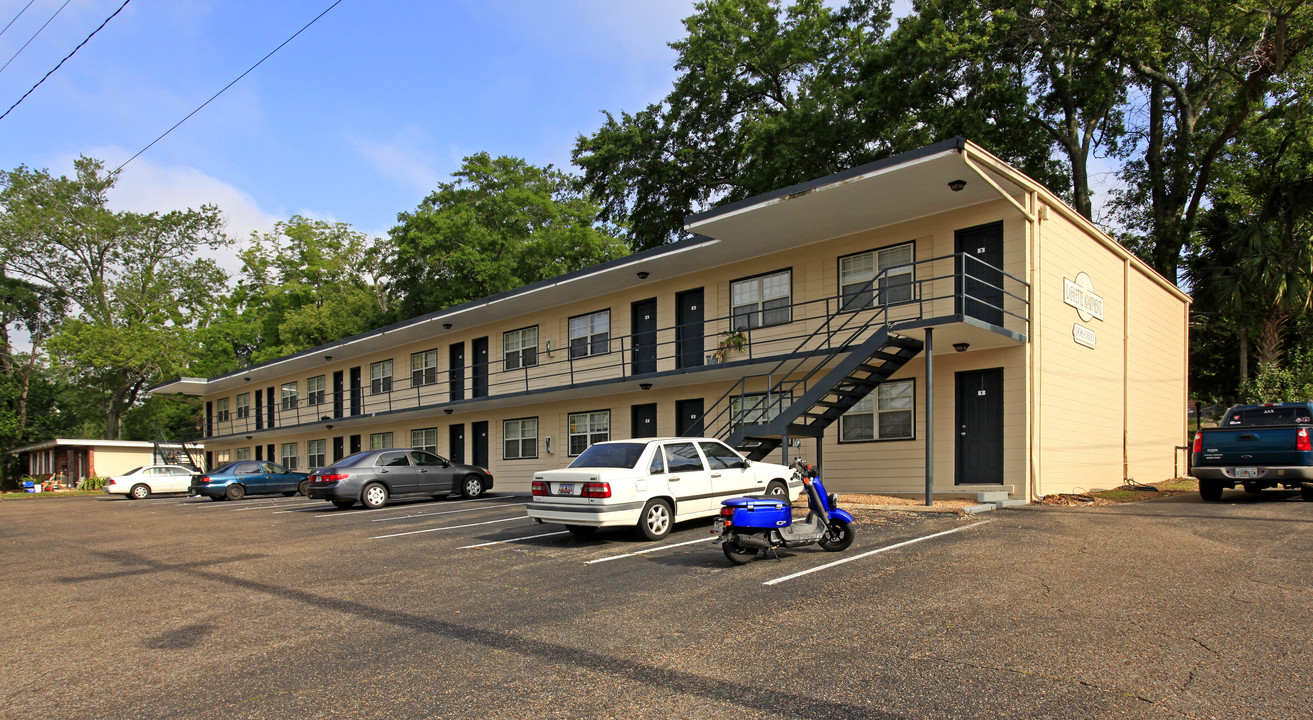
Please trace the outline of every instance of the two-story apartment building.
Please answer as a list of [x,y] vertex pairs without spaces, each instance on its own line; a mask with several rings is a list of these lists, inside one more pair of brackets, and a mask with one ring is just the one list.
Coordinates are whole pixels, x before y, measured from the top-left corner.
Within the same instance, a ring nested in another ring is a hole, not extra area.
[[1176,447],[1185,441],[1188,297],[1038,184],[969,141],[956,139],[695,215],[686,221],[692,238],[209,379],[181,378],[153,390],[204,396],[204,438],[213,462],[268,458],[298,469],[317,468],[360,449],[412,446],[491,469],[501,490],[527,491],[533,471],[561,467],[594,441],[632,437],[703,434],[725,438],[757,457],[799,454],[818,461],[832,490],[855,491],[944,494],[1006,488],[1016,498],[1171,478]]

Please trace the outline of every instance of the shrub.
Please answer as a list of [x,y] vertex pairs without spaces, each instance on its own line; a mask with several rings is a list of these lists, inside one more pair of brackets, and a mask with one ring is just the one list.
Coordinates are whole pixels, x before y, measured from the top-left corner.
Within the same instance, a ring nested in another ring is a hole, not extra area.
[[1288,402],[1313,400],[1313,353],[1301,353],[1288,354],[1286,365],[1264,364],[1260,365],[1257,373],[1240,386],[1238,395],[1241,402],[1247,404],[1277,402]]
[[78,489],[85,490],[100,490],[107,484],[107,478],[98,476],[91,476],[85,478],[78,483]]

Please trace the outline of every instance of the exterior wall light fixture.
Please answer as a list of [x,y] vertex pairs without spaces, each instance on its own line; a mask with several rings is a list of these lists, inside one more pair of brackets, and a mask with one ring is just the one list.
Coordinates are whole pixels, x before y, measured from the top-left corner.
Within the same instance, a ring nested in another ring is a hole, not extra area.
[[956,352],[966,352],[969,348],[969,343],[962,342],[953,344],[953,347]]
[[652,387],[652,383],[640,383],[640,389],[644,391],[650,390]]
[[445,408],[443,412],[448,415],[452,414],[454,411],[450,408]]
[[648,271],[637,271],[637,277],[644,280],[648,278],[650,274]]
[[449,330],[453,327],[452,323],[443,323],[442,328],[443,326],[443,329]]
[[967,181],[960,179],[949,181],[948,185],[952,191],[959,192],[964,189]]

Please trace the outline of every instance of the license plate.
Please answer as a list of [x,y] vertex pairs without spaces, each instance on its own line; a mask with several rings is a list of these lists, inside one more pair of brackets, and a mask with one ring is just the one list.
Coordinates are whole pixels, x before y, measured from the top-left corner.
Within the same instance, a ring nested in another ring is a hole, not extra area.
[[572,495],[574,492],[574,483],[559,483],[558,486],[558,494],[565,495]]
[[716,518],[714,522],[714,533],[718,534],[722,532],[724,527],[724,518]]
[[1236,476],[1239,478],[1256,478],[1258,474],[1257,468],[1236,468]]

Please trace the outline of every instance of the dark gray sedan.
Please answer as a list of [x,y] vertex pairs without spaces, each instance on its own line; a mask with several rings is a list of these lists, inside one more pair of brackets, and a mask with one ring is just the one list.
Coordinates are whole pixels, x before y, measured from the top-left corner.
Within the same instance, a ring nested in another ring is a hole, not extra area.
[[493,476],[487,469],[477,466],[458,464],[423,450],[409,449],[388,449],[359,452],[312,473],[307,484],[307,497],[314,499],[327,499],[340,508],[352,507],[358,500],[368,509],[382,508],[392,497],[402,495],[428,495],[438,498],[459,492],[465,498],[478,497],[493,487]]

